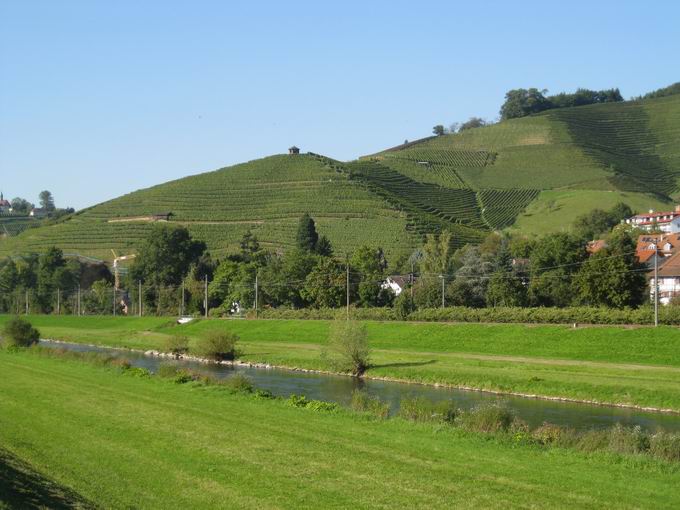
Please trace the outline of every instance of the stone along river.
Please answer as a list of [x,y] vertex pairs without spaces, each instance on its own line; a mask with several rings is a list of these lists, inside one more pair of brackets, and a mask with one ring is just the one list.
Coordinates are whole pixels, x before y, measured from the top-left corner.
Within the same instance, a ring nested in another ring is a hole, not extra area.
[[680,415],[582,403],[563,402],[524,397],[498,395],[484,392],[350,377],[337,375],[320,374],[281,369],[204,363],[188,360],[173,360],[146,355],[140,352],[70,343],[41,341],[41,345],[83,352],[100,352],[127,359],[132,365],[155,372],[161,363],[170,363],[219,378],[226,378],[238,373],[246,375],[258,389],[268,390],[276,396],[287,397],[293,394],[304,395],[308,398],[338,403],[342,405],[349,404],[354,389],[363,389],[389,403],[393,413],[397,411],[402,398],[423,397],[432,401],[453,400],[458,408],[466,409],[485,404],[500,403],[506,406],[532,427],[538,426],[545,422],[572,427],[579,430],[609,427],[617,423],[627,427],[638,426],[651,431],[659,429],[670,431],[680,431]]

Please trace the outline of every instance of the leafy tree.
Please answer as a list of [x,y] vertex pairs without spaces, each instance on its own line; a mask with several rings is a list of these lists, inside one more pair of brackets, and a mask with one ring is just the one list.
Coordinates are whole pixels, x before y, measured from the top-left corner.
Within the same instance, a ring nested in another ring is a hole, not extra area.
[[318,240],[316,246],[315,251],[321,256],[329,257],[333,255],[333,250],[332,245],[329,239],[323,234]]
[[527,289],[522,280],[517,274],[500,270],[493,273],[488,284],[486,294],[486,302],[488,306],[506,306],[525,306],[527,301]]
[[356,376],[361,376],[369,366],[370,362],[370,350],[368,342],[368,334],[365,325],[355,321],[339,320],[334,322],[329,333],[328,350],[326,355],[336,371],[348,372]]
[[478,117],[472,117],[458,126],[458,131],[463,131],[467,130],[481,127],[485,127],[488,123],[485,119]]
[[282,257],[275,257],[262,270],[260,274],[260,287],[262,291],[262,302],[274,306],[290,306],[294,308],[301,308],[308,304],[307,299],[302,296],[301,292],[304,282],[315,266],[318,260],[317,255],[297,249],[288,252]]
[[421,270],[426,273],[435,274],[449,274],[452,269],[452,259],[453,255],[452,244],[452,236],[450,232],[445,231],[438,235],[432,234],[426,234],[426,241],[423,247],[423,258],[421,264]]
[[522,117],[528,115],[540,112],[549,108],[550,104],[549,100],[545,96],[546,90],[540,90],[536,88],[528,89],[514,89],[507,92],[505,97],[505,101],[500,110],[501,119],[505,120]]
[[241,239],[239,244],[240,248],[240,252],[243,260],[248,261],[252,260],[260,251],[260,246],[256,236],[253,235],[249,228],[244,234]]
[[113,286],[111,282],[106,279],[101,279],[94,282],[91,287],[89,292],[84,295],[83,300],[83,306],[86,311],[98,315],[110,314],[112,310]]
[[49,212],[54,211],[55,207],[54,199],[51,192],[47,190],[45,190],[39,193],[39,201],[41,208]]
[[13,211],[19,213],[29,213],[31,209],[35,206],[30,202],[25,199],[18,197],[12,199],[11,203]]
[[20,281],[18,267],[12,259],[8,258],[0,267],[0,312],[8,312],[12,310],[13,291],[18,288]]
[[9,320],[4,326],[2,334],[2,342],[5,347],[29,347],[39,341],[40,334],[38,330],[35,328],[27,321],[18,317],[16,317]]
[[315,252],[319,238],[314,221],[307,212],[300,218],[296,238],[296,246],[303,251],[311,252]]
[[585,240],[590,240],[607,233],[624,219],[633,215],[631,208],[625,203],[620,202],[607,212],[601,209],[595,209],[586,214],[580,216],[574,221],[573,228],[576,235]]
[[176,286],[180,284],[192,266],[206,250],[205,242],[193,240],[188,230],[183,227],[173,227],[160,224],[156,224],[141,246],[138,254],[130,270],[131,277],[134,281],[138,280],[154,286]]
[[545,236],[538,240],[530,256],[531,283],[529,289],[529,293],[532,304],[538,306],[566,306],[572,303],[571,277],[579,268],[581,263],[585,261],[587,257],[584,243],[576,236],[565,233],[557,233]]
[[629,306],[638,306],[644,301],[646,290],[645,266],[639,263],[635,255],[636,242],[628,231],[622,229],[614,232],[610,238],[606,247],[591,256],[583,265],[574,279],[574,292],[578,302],[592,306],[606,306],[618,308]]
[[305,280],[304,285],[301,291],[301,297],[317,308],[330,307],[330,308],[342,306],[346,295],[346,281],[344,268],[336,261],[330,258],[323,257],[318,259],[317,263]]
[[[455,302],[452,304],[480,307],[484,306],[487,287],[490,275],[495,271],[494,257],[488,254],[482,254],[479,247],[471,245],[467,245],[460,249],[461,254],[460,259],[461,266],[456,272],[454,283],[454,288],[457,292],[453,297]],[[464,298],[466,302],[460,302]]]
[[358,286],[357,292],[360,306],[384,306],[390,303],[393,298],[392,292],[382,288],[385,277],[385,272],[387,267],[387,263],[382,248],[374,248],[364,245],[356,249],[350,260],[350,264],[352,268],[352,283]]
[[437,136],[440,136],[445,134],[445,129],[443,125],[439,124],[440,125],[435,125],[432,130],[433,134]]

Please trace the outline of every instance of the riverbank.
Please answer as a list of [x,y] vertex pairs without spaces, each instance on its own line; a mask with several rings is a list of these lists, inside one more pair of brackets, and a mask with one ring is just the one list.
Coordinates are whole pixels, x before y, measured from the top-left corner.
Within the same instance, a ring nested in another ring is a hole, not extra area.
[[[680,411],[680,331],[670,327],[631,329],[622,327],[574,328],[563,326],[541,326],[367,322],[370,343],[373,349],[372,367],[366,374],[371,377],[499,392]],[[237,321],[203,320],[180,326],[168,318],[135,318],[34,316],[29,319],[46,337],[68,341],[158,351],[165,337],[175,334],[187,335],[192,343],[210,330],[227,328],[241,336],[242,361],[294,368],[324,371],[332,370],[321,358],[330,321],[277,320]],[[0,316],[0,325],[7,318]]]
[[582,452],[559,448],[546,449],[494,439],[455,428],[400,420],[374,420],[342,411],[329,413],[291,407],[284,402],[232,394],[215,387],[180,385],[158,378],[136,377],[85,363],[0,351],[0,443],[37,473],[49,473],[51,480],[93,504],[106,507],[174,508],[230,506],[244,508],[391,508],[498,507],[543,507],[602,508],[616,501],[619,506],[645,508],[675,508],[680,502],[676,488],[680,482],[680,472],[674,464],[639,456]]

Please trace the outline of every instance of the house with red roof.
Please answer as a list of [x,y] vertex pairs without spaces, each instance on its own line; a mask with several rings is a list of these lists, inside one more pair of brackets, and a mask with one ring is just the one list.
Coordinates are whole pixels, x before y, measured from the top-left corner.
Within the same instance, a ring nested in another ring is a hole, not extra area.
[[12,207],[10,202],[5,199],[4,200],[4,196],[2,192],[0,192],[0,213],[11,212],[12,212]]
[[651,209],[648,213],[636,215],[630,218],[625,219],[625,223],[649,232],[654,231],[659,231],[665,233],[680,233],[680,205],[676,205],[674,211],[656,212]]

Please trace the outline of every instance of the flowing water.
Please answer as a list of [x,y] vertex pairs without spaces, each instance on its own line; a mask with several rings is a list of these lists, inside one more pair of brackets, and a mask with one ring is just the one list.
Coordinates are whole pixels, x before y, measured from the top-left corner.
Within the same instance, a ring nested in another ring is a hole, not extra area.
[[653,431],[660,429],[671,431],[680,431],[680,415],[579,403],[561,402],[523,397],[494,395],[490,393],[413,384],[300,372],[291,370],[208,364],[187,360],[171,360],[144,355],[140,352],[68,343],[41,341],[41,345],[83,352],[101,352],[130,360],[131,365],[155,372],[161,363],[170,363],[219,378],[226,378],[238,373],[246,375],[258,389],[268,390],[276,396],[287,397],[293,394],[304,395],[308,398],[334,402],[344,405],[349,404],[354,389],[362,389],[390,404],[392,412],[398,410],[401,399],[405,397],[423,397],[432,401],[453,400],[458,408],[467,409],[483,404],[502,403],[532,427],[538,426],[545,422],[567,426],[577,429],[604,428],[619,423],[625,426],[638,426]]

